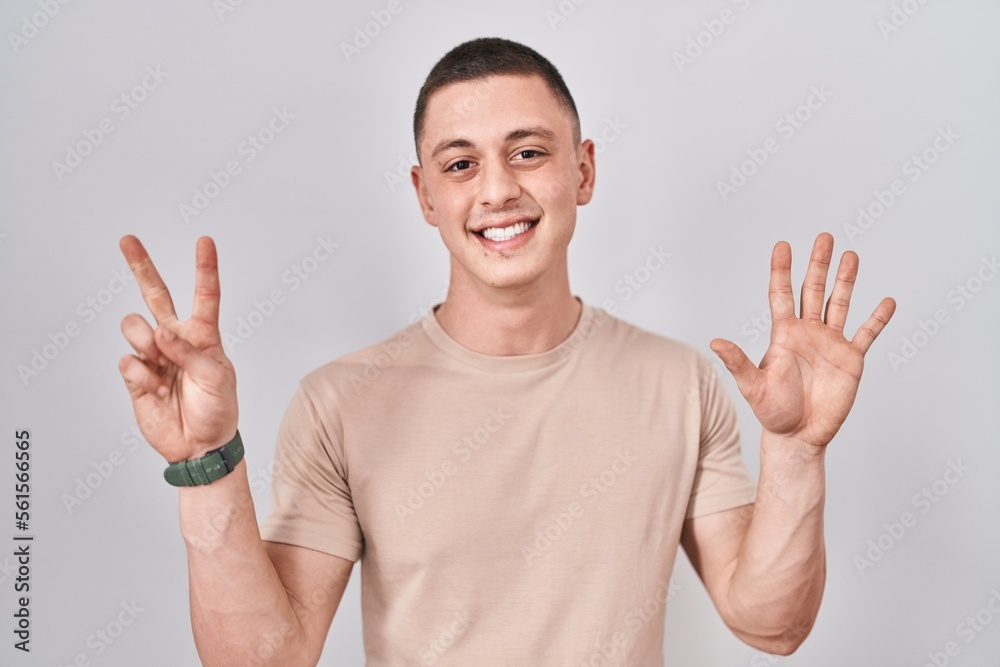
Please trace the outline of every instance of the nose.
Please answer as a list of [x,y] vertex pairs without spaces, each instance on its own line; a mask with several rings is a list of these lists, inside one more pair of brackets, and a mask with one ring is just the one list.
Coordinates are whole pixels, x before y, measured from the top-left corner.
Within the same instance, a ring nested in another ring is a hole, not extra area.
[[485,162],[481,167],[480,176],[481,180],[480,195],[480,202],[484,207],[502,209],[510,202],[518,199],[521,195],[521,189],[514,176],[510,167],[505,161],[498,160]]

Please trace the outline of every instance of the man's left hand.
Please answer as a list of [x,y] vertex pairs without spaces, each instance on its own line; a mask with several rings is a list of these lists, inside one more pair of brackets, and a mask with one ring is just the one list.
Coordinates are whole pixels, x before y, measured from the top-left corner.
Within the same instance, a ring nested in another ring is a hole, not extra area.
[[724,339],[714,339],[710,345],[733,375],[740,391],[750,405],[765,431],[823,449],[840,429],[854,402],[862,373],[865,354],[892,316],[896,305],[892,298],[885,297],[849,341],[843,333],[859,262],[857,253],[846,251],[841,258],[832,292],[823,312],[827,276],[833,249],[833,236],[823,232],[816,239],[801,292],[799,317],[796,317],[791,281],[791,247],[782,240],[773,249],[770,268],[769,303],[772,320],[770,342],[758,368],[738,346]]

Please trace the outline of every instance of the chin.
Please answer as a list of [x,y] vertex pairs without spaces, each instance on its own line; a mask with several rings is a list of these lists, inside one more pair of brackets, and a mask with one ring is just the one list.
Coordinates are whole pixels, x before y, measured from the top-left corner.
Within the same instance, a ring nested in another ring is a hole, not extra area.
[[480,281],[492,287],[500,289],[525,287],[537,282],[540,278],[543,272],[536,267],[523,266],[519,267],[509,266],[490,271],[480,271],[475,274]]

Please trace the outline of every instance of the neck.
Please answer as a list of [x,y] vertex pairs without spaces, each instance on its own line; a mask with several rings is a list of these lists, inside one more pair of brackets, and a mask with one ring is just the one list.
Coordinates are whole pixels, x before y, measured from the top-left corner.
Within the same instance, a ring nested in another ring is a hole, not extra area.
[[556,280],[540,278],[535,284],[501,289],[485,285],[453,267],[447,298],[435,311],[435,315],[442,328],[456,341],[470,350],[483,354],[498,356],[533,354],[548,351],[567,339],[576,326],[582,311],[582,303],[570,293],[567,273],[564,269]]

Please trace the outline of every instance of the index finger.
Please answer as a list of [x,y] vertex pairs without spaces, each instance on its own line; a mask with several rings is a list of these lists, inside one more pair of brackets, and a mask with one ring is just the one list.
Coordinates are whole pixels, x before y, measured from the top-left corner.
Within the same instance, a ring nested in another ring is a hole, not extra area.
[[795,316],[794,299],[791,281],[791,249],[788,243],[780,240],[773,248],[770,267],[769,296],[769,304],[773,322]]
[[218,323],[220,300],[220,290],[217,253],[214,242],[209,236],[199,238],[196,247],[196,275],[195,290],[192,314],[192,319],[198,319],[216,327]]
[[143,298],[157,322],[161,324],[165,322],[178,319],[168,290],[142,243],[134,235],[125,235],[120,241],[120,247],[140,287]]

